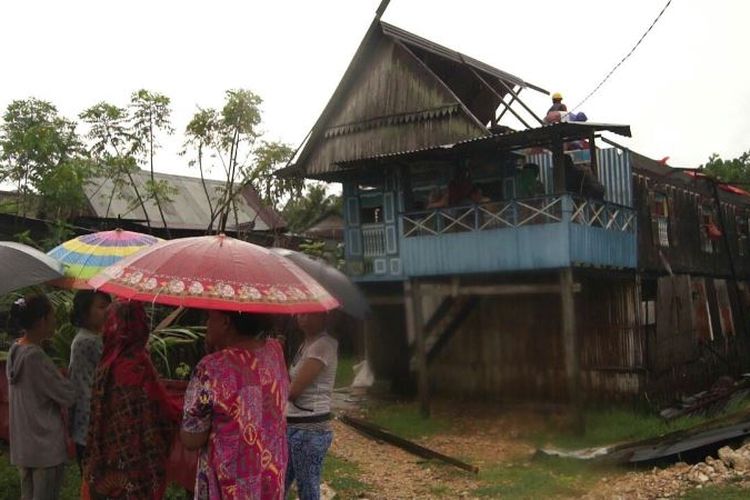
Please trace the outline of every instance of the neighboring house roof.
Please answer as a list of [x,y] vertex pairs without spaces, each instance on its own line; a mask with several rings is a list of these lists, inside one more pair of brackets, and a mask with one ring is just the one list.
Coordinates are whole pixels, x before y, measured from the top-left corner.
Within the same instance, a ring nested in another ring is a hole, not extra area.
[[330,213],[320,218],[304,231],[301,232],[305,236],[316,238],[343,241],[344,226],[345,224],[343,217],[337,213]]
[[490,135],[488,126],[495,118],[495,111],[506,94],[528,88],[547,93],[542,89],[510,74],[376,19],[371,25],[336,90],[299,151],[293,164],[280,174],[324,178],[335,172],[337,163],[384,154],[430,147]]
[[[211,212],[204,188],[200,178],[160,173],[155,173],[155,181],[167,181],[176,191],[169,200],[161,202],[168,227],[176,229],[207,229],[211,218]],[[101,218],[118,218],[145,224],[145,216],[141,207],[136,200],[135,191],[129,184],[124,187],[125,195],[112,197],[113,187],[112,179],[94,179],[84,187],[94,216]],[[237,219],[231,212],[227,224],[227,229],[266,231],[285,227],[285,223],[281,216],[272,209],[263,205],[256,191],[248,185],[237,199]],[[225,182],[206,179],[205,184],[212,201],[212,206],[216,207]],[[164,227],[158,209],[154,201],[148,201],[145,205],[152,227]],[[151,173],[141,170],[133,175],[142,197]]]

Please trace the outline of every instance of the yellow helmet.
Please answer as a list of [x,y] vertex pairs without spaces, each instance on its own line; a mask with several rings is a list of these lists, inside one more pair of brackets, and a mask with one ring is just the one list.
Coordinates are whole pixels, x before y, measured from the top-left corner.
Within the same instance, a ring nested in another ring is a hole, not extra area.
[[562,94],[558,92],[556,92],[552,94],[552,100],[562,100],[563,98]]

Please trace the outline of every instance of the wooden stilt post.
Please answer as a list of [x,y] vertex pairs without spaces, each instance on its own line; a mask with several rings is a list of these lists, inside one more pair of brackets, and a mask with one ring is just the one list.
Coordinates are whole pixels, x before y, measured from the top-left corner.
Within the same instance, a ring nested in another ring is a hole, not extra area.
[[562,332],[565,360],[565,365],[568,393],[573,412],[575,432],[583,433],[585,429],[585,423],[583,417],[583,399],[580,385],[580,358],[578,338],[575,321],[574,285],[572,268],[568,267],[560,271],[560,284],[562,319]]
[[430,412],[429,379],[428,367],[424,329],[420,284],[418,280],[407,280],[405,283],[405,295],[407,326],[409,337],[414,339],[414,343],[417,363],[418,387],[418,396],[421,415],[425,418],[429,418]]

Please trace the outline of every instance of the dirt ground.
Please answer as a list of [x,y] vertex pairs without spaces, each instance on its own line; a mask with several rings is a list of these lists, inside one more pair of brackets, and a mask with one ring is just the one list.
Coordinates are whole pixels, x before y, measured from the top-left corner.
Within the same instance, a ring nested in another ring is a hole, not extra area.
[[[482,485],[477,477],[452,467],[428,461],[410,454],[386,443],[377,442],[367,438],[337,420],[334,424],[335,436],[331,451],[336,456],[356,463],[361,471],[360,479],[372,489],[364,497],[372,499],[384,499],[473,498],[471,492]],[[440,414],[450,416],[452,431],[416,440],[420,444],[450,456],[469,461],[481,469],[492,464],[531,457],[536,449],[518,437],[521,433],[536,425],[541,425],[538,417],[529,414],[495,415],[483,409],[468,409],[459,416],[442,407]]]
[[[476,493],[482,486],[482,478],[451,467],[423,460],[388,444],[374,441],[363,436],[340,422],[334,422],[335,439],[330,453],[357,465],[359,471],[358,478],[369,487],[359,498],[379,499],[480,498]],[[535,449],[526,437],[549,421],[536,413],[465,409],[459,414],[451,410],[441,412],[450,416],[451,429],[416,441],[437,451],[469,462],[483,470],[507,463],[531,462]],[[555,495],[554,498],[619,499],[639,499],[678,498],[693,490],[725,484],[730,481],[733,488],[750,488],[750,476],[743,473],[722,479],[712,477],[704,482],[701,471],[685,464],[678,464],[663,470],[633,472],[625,470],[608,473],[598,481],[592,481],[587,495]],[[482,498],[539,498],[523,495],[485,494]],[[724,498],[720,495],[692,498]]]

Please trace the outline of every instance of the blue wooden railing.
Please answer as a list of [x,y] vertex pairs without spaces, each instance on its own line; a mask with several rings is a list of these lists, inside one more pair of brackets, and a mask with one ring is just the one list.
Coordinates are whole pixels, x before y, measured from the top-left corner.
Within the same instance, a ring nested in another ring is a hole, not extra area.
[[[569,194],[558,194],[531,198],[402,213],[400,217],[398,245],[398,255],[401,277],[559,268],[574,265],[588,265],[621,268],[635,268],[637,261],[637,248],[636,241],[637,217],[633,208]],[[384,258],[382,228],[371,227],[363,241],[366,261],[377,264],[380,257]],[[376,274],[377,265],[366,265],[364,274]],[[383,265],[380,269],[392,269]]]

